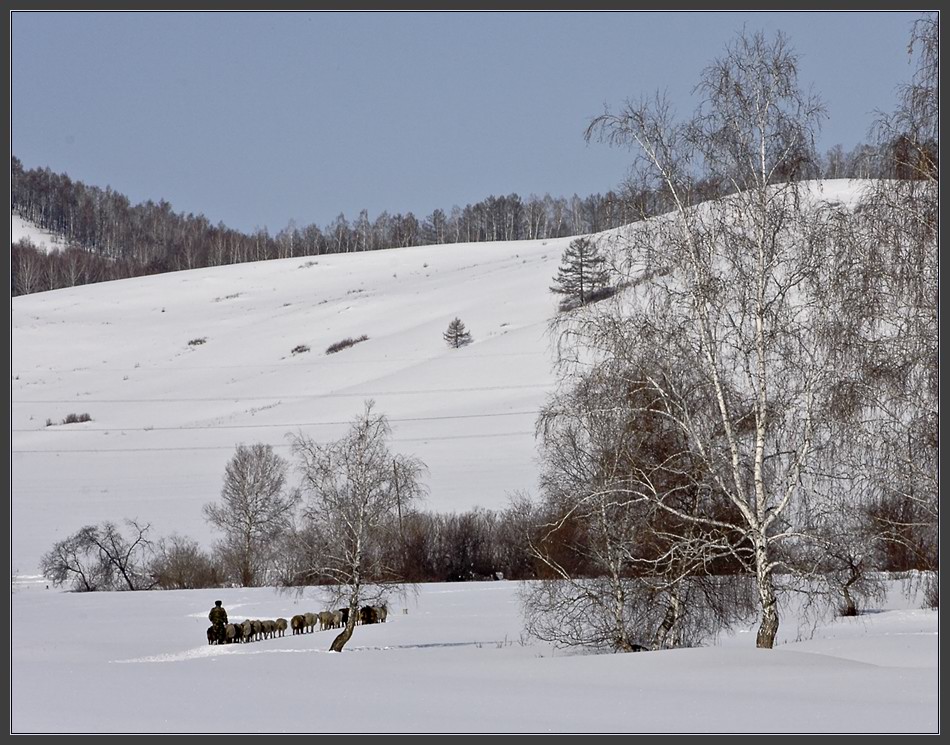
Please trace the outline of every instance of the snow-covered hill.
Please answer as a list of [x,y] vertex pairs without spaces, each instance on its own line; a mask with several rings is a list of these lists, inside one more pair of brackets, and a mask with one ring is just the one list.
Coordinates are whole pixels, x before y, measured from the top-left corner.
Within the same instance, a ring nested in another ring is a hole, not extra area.
[[[160,536],[176,531],[211,544],[200,507],[219,496],[224,467],[238,443],[267,442],[289,457],[287,434],[300,430],[318,439],[337,438],[369,398],[392,420],[394,450],[418,456],[429,466],[427,508],[443,511],[506,506],[509,492],[536,487],[534,416],[553,383],[546,328],[559,299],[548,290],[568,239],[546,241],[447,245],[250,263],[103,283],[14,298],[12,305],[12,548],[14,569],[29,574],[52,543],[87,523],[131,517],[150,522]],[[454,317],[460,317],[475,340],[469,346],[450,350],[441,335]],[[366,334],[368,340],[334,354],[324,354],[329,344]],[[60,424],[69,414],[89,414],[92,422]]]
[[16,243],[27,238],[37,249],[45,252],[65,248],[65,243],[63,237],[40,228],[31,222],[14,213],[11,216],[11,242]]
[[[545,241],[455,244],[241,264],[102,283],[18,297],[12,300],[11,425],[12,433],[12,556],[14,573],[32,574],[50,545],[86,524],[132,517],[152,524],[154,535],[185,534],[208,546],[214,537],[202,516],[202,504],[218,499],[224,467],[238,443],[268,442],[289,458],[288,433],[301,431],[321,441],[339,436],[369,398],[391,419],[394,450],[418,456],[429,466],[427,509],[443,511],[505,507],[512,492],[536,488],[535,417],[554,381],[547,327],[560,299],[548,290],[570,237]],[[475,342],[460,349],[448,349],[441,335],[455,316],[464,322]],[[825,200],[852,201],[858,182],[824,182],[819,193]],[[366,334],[368,340],[334,354],[324,354],[329,344]],[[60,424],[69,414],[90,415],[91,422]]]

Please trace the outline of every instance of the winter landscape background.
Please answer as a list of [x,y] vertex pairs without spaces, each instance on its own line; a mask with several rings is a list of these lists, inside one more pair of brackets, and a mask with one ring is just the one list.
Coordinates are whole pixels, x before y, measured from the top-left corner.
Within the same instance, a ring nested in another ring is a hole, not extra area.
[[[558,649],[525,636],[516,581],[428,584],[394,604],[387,624],[359,627],[343,654],[329,653],[330,631],[223,647],[206,645],[207,611],[220,598],[233,620],[284,616],[325,607],[317,588],[296,595],[267,588],[76,594],[50,587],[38,573],[39,558],[53,543],[87,523],[131,517],[150,523],[159,535],[179,531],[208,545],[213,538],[200,507],[215,498],[235,443],[263,441],[283,451],[289,430],[323,439],[338,436],[367,397],[393,420],[393,449],[421,457],[429,466],[427,509],[503,508],[513,490],[536,488],[534,413],[554,384],[547,322],[558,302],[548,289],[567,239],[540,241],[440,246],[242,264],[111,282],[18,297],[12,302],[12,462],[11,731],[28,732],[936,732],[939,721],[938,613],[923,609],[912,578],[889,580],[887,599],[856,618],[816,617],[793,605],[784,609],[776,651],[756,650],[754,625],[723,636],[709,647],[627,655],[593,655]],[[475,341],[462,349],[447,348],[440,334],[455,315],[463,318]],[[853,200],[860,182],[814,183],[813,193],[832,200]],[[366,334],[370,339],[333,356],[322,351],[335,340]],[[50,427],[70,413],[90,413],[91,421]]]
[[[11,116],[10,713],[10,733],[716,733],[939,734],[939,12],[858,14],[720,13],[11,13]],[[233,623],[208,628],[216,600]],[[678,91],[689,68],[691,102]]]

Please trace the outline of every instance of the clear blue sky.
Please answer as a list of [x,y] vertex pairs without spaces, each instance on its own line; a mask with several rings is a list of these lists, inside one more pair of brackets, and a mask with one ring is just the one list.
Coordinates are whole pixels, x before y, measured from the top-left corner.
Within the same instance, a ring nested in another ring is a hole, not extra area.
[[29,168],[47,166],[83,182],[124,192],[133,202],[167,199],[176,212],[195,213],[244,231],[265,226],[273,235],[292,221],[325,226],[342,211],[351,220],[365,207],[373,218],[382,211],[415,213],[420,220],[437,207],[463,206],[494,194],[582,195],[614,189],[627,173],[629,153],[582,140],[587,121],[604,109],[664,88],[686,115],[695,105],[691,92],[703,67],[716,58],[739,30],[784,31],[800,57],[800,79],[826,100],[829,116],[820,139],[822,151],[839,142],[847,150],[865,139],[875,109],[892,109],[897,86],[912,75],[907,49],[914,12],[722,12],[359,13],[17,12],[12,13],[12,151]]

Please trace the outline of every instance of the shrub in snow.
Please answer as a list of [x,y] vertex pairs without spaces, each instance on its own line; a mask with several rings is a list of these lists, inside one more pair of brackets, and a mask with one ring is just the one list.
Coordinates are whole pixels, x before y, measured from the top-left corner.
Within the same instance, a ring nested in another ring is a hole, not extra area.
[[368,340],[368,336],[364,334],[357,338],[347,338],[330,345],[326,350],[326,354],[332,354],[352,346],[363,341]]
[[187,345],[193,346],[197,346],[206,343],[206,337],[201,337],[199,338],[195,338],[189,341]]
[[67,424],[86,422],[91,421],[91,416],[87,413],[79,414],[71,413],[65,417],[62,423]]
[[155,548],[154,555],[149,564],[148,573],[155,579],[157,587],[163,589],[191,589],[217,587],[221,585],[217,569],[210,555],[201,549],[197,542],[189,538],[174,534],[170,537],[160,539]]
[[310,347],[306,345],[300,344],[295,347],[291,350],[293,354],[304,353],[310,351]]

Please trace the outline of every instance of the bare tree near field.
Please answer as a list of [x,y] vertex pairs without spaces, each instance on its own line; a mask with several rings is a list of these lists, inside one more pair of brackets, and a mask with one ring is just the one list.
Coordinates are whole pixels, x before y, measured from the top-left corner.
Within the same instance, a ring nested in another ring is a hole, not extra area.
[[41,564],[43,573],[57,586],[71,581],[74,589],[81,591],[110,590],[146,590],[155,587],[156,581],[150,570],[152,555],[152,545],[148,535],[151,526],[132,520],[125,520],[129,535],[125,535],[116,524],[107,521],[99,525],[88,525],[65,539],[56,543],[52,549],[44,555]]
[[939,136],[939,19],[935,12],[921,15],[912,26],[908,51],[916,65],[911,81],[900,87],[898,105],[893,113],[879,115],[873,133],[879,145],[891,145],[892,173],[897,180],[933,182],[937,180],[939,172],[938,152]]
[[440,579],[447,581],[481,580],[492,578],[496,570],[495,557],[492,550],[494,546],[493,533],[497,524],[497,515],[484,509],[476,508],[465,513],[444,515],[438,518],[435,526],[442,544],[439,551],[445,573]]
[[927,570],[935,588],[939,559],[939,493],[938,472],[939,428],[939,369],[938,346],[939,314],[939,20],[936,14],[924,14],[913,24],[908,51],[916,65],[911,81],[901,88],[896,111],[880,116],[873,133],[890,161],[887,171],[893,178],[874,181],[857,208],[860,221],[854,238],[865,260],[844,277],[853,320],[843,341],[855,365],[874,383],[865,391],[866,411],[862,435],[873,445],[876,461],[874,491],[877,503],[873,512],[878,531],[890,545],[907,553],[908,568]]
[[785,531],[775,541],[783,568],[784,589],[798,594],[806,618],[822,619],[829,611],[854,616],[864,608],[884,599],[884,585],[878,573],[882,568],[882,542],[873,527],[874,485],[879,466],[875,443],[866,436],[879,381],[861,360],[864,350],[855,349],[853,333],[861,324],[851,275],[874,261],[859,236],[861,219],[852,207],[834,203],[812,205],[805,236],[813,256],[821,258],[822,271],[806,285],[811,301],[798,307],[811,319],[801,329],[810,332],[802,337],[819,373],[816,378],[811,436],[812,449],[799,474],[801,489],[794,504],[790,504],[784,517]]
[[153,546],[149,538],[150,525],[133,520],[124,520],[130,534],[125,536],[114,523],[107,521],[87,535],[97,548],[103,561],[109,566],[114,577],[114,585],[129,590],[139,590],[152,589],[156,582],[149,569]]
[[92,526],[87,526],[76,533],[58,542],[41,559],[41,572],[56,586],[61,586],[69,582],[74,590],[86,592],[109,588],[110,575],[107,567],[103,565],[91,542],[86,539],[86,533]]
[[308,568],[313,565],[314,548],[318,537],[311,531],[299,528],[299,520],[295,520],[288,530],[278,541],[276,567],[276,585],[281,588],[301,587],[307,585],[308,573]]
[[851,432],[859,423],[845,411],[837,410],[823,422],[826,442],[820,449],[811,470],[822,475],[806,474],[804,480],[811,492],[810,498],[802,511],[798,521],[802,528],[796,540],[785,547],[783,559],[790,571],[810,581],[789,587],[802,596],[800,600],[804,616],[813,615],[817,621],[830,611],[843,616],[854,616],[885,599],[886,587],[881,574],[883,541],[875,528],[872,515],[874,466],[863,439],[853,437]]
[[[543,503],[534,509],[535,525],[528,542],[530,553],[547,576],[521,588],[527,630],[534,636],[561,645],[602,646],[617,652],[698,644],[749,613],[749,603],[741,601],[750,585],[732,577],[719,578],[713,572],[749,548],[728,518],[728,505],[701,481],[685,436],[667,417],[666,404],[640,376],[615,368],[597,369],[577,380],[572,388],[552,398],[540,413]],[[691,515],[694,520],[682,520],[676,513]]]
[[411,582],[434,582],[497,579],[524,579],[530,577],[532,561],[527,552],[526,534],[519,515],[509,510],[498,512],[476,508],[463,513],[432,513],[414,509],[404,511],[399,536],[395,536],[389,549],[392,555],[388,561],[396,566],[401,566],[404,579]]
[[42,254],[27,237],[18,242],[11,245],[11,254],[12,289],[14,294],[21,295],[39,291],[42,289],[42,281],[44,258]]
[[533,523],[531,509],[526,510],[522,494],[511,494],[511,504],[499,514],[494,544],[494,555],[498,566],[502,567],[503,578],[513,580],[535,578],[534,560],[530,553],[530,536]]
[[327,584],[333,602],[345,603],[349,610],[347,624],[331,644],[330,651],[341,651],[351,637],[362,605],[382,603],[393,593],[406,588],[398,563],[386,561],[394,554],[387,550],[398,531],[398,512],[409,508],[425,492],[421,480],[426,466],[414,457],[392,453],[387,445],[391,432],[386,416],[374,412],[374,401],[368,401],[345,435],[337,441],[321,444],[301,434],[292,437],[292,448],[297,459],[306,501],[304,519],[315,527],[323,542],[314,555],[315,563],[306,570],[311,583]]
[[[703,100],[694,119],[678,124],[664,99],[638,105],[628,103],[617,113],[606,112],[592,121],[586,135],[638,151],[637,168],[673,204],[673,212],[627,232],[626,249],[642,269],[661,268],[666,272],[633,289],[640,303],[618,302],[612,318],[583,318],[565,339],[577,334],[596,347],[613,352],[619,347],[632,360],[658,359],[667,372],[646,381],[668,405],[668,414],[688,439],[712,487],[725,497],[740,516],[737,526],[751,546],[761,621],[756,640],[758,647],[772,648],[779,626],[775,572],[780,566],[775,545],[796,535],[794,520],[805,494],[800,481],[815,452],[815,420],[828,373],[818,353],[812,316],[822,267],[821,242],[811,240],[809,213],[799,179],[814,158],[814,136],[823,113],[821,102],[799,90],[796,57],[781,34],[768,41],[763,34],[740,34],[724,56],[706,69],[697,88]],[[675,375],[679,369],[692,369],[712,409],[695,407]],[[729,197],[694,207],[694,195],[701,175],[727,187]],[[680,519],[708,527],[710,521],[652,497],[653,502]]]
[[443,334],[444,341],[451,347],[459,348],[472,342],[471,333],[467,331],[465,325],[457,316],[449,325],[447,329]]
[[[867,182],[854,210],[828,209],[822,233],[826,241],[823,297],[817,308],[823,317],[818,340],[827,363],[837,372],[826,399],[826,416],[819,436],[824,440],[818,465],[827,477],[808,482],[814,496],[810,509],[813,534],[820,546],[801,546],[804,555],[814,557],[821,547],[829,581],[839,576],[864,588],[872,601],[879,590],[865,581],[870,569],[917,570],[935,587],[939,559],[938,432],[938,230],[937,25],[934,16],[924,16],[914,24],[910,48],[919,52],[914,80],[902,89],[897,112],[881,116],[875,127],[877,165],[871,171],[888,177]],[[845,609],[858,604],[844,599]]]
[[602,296],[608,285],[609,276],[605,264],[605,258],[601,253],[596,242],[590,238],[582,237],[572,241],[562,254],[562,262],[554,279],[554,285],[550,288],[552,292],[566,296],[565,307],[584,304]]
[[820,530],[815,531],[818,563],[814,576],[823,578],[840,599],[837,611],[841,616],[857,616],[862,608],[884,601],[886,593],[886,586],[878,570],[880,537],[876,535],[866,510],[856,507],[853,500],[845,499],[836,503],[837,509],[832,519],[825,522]]
[[157,543],[154,557],[150,565],[150,574],[155,579],[156,587],[163,589],[195,589],[221,586],[222,574],[210,556],[202,550],[196,540],[175,534],[168,537],[160,539]]
[[276,540],[288,530],[300,493],[286,485],[287,461],[273,451],[272,446],[258,443],[250,446],[238,445],[225,470],[220,503],[207,503],[203,509],[206,519],[224,534],[221,549],[236,565],[239,580],[243,586],[255,586],[261,579],[261,572],[272,556]]

